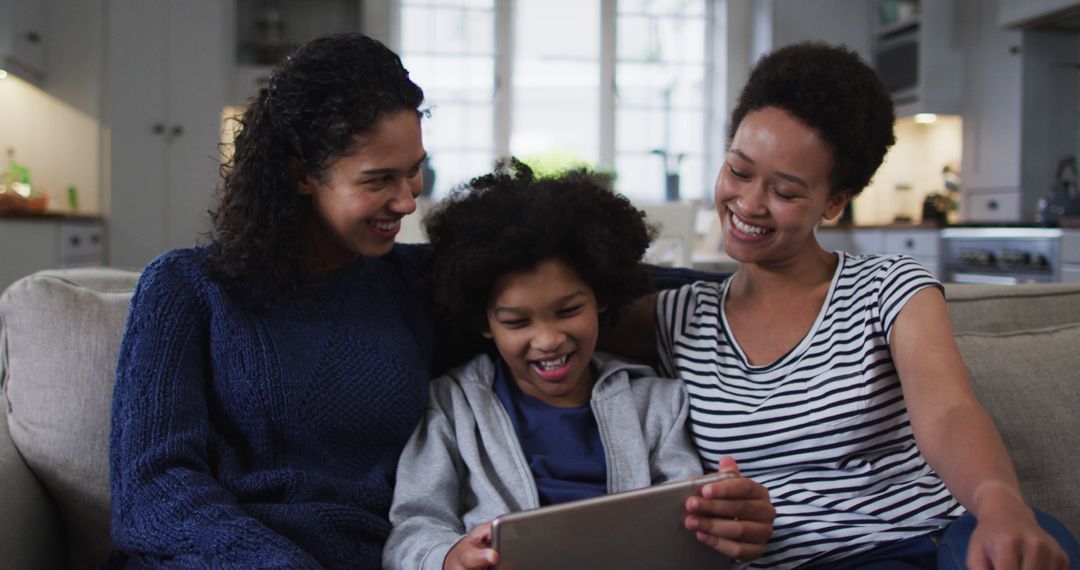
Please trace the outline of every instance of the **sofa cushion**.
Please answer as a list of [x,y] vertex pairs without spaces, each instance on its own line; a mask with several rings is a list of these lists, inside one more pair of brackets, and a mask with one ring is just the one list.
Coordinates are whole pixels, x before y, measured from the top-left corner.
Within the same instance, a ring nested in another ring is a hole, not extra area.
[[971,332],[995,333],[1026,330],[1077,323],[1080,323],[1080,283],[1046,283],[1009,286],[965,284],[945,284],[948,311],[956,333]]
[[955,336],[967,366],[977,397],[990,413],[1007,446],[1018,474],[1025,497],[1031,505],[1058,517],[1075,534],[1080,535],[1080,503],[1077,499],[1077,475],[1080,471],[1080,386],[1077,373],[1077,351],[1080,347],[1080,324],[1008,333],[962,333]]
[[3,322],[5,339],[4,388],[9,413],[7,420],[12,439],[27,464],[39,478],[56,504],[69,541],[69,568],[97,568],[109,551],[108,439],[112,393],[118,350],[133,286],[139,274],[120,270],[96,268],[38,272],[11,285],[0,299],[0,318]]

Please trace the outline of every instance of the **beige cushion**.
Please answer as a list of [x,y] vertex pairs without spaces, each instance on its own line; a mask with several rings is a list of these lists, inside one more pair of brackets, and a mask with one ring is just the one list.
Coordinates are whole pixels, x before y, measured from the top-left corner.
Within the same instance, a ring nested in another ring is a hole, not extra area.
[[1056,284],[1025,284],[1009,286],[962,284],[945,284],[945,293],[948,303],[948,311],[956,333],[977,332],[993,333],[1026,330],[1080,323],[1080,283],[1060,283]]
[[1059,327],[999,334],[967,333],[955,336],[979,400],[988,410],[1004,439],[1018,473],[1025,496],[1031,505],[1058,517],[1075,534],[1080,535],[1080,501],[1076,501],[1080,470],[1080,361],[1080,323]]
[[97,568],[109,550],[108,441],[111,401],[119,343],[137,273],[101,268],[93,269],[40,272],[15,282],[0,298],[0,312],[6,338],[5,391],[8,401],[8,427],[17,449],[56,502],[69,542],[69,568]]

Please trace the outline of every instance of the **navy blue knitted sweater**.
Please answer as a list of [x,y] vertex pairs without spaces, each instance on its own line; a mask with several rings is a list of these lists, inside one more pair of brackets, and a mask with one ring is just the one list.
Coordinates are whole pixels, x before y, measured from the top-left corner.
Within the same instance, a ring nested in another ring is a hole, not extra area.
[[277,303],[269,312],[255,313],[234,302],[202,269],[205,251],[197,248],[167,252],[146,267],[133,298],[118,362],[110,445],[113,540],[120,552],[112,561],[143,566],[277,568],[376,568],[390,527],[387,518],[399,453],[425,410],[433,340],[432,325],[419,280],[422,250],[400,245],[382,259],[363,258],[348,268],[311,278],[299,292]]

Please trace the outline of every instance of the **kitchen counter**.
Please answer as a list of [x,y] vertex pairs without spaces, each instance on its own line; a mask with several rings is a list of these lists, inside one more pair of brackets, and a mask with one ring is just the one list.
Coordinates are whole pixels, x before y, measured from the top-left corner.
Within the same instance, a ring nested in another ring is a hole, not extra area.
[[911,223],[890,223],[888,224],[846,224],[824,225],[819,226],[819,230],[836,230],[840,231],[849,230],[902,230],[906,231],[915,230],[936,230],[945,228],[951,226],[932,223],[921,224]]
[[60,221],[95,222],[103,222],[104,218],[100,215],[90,214],[74,214],[59,212],[45,212],[41,213],[18,211],[8,211],[4,212],[0,212],[0,220],[41,221],[55,222]]
[[90,265],[103,265],[105,261],[105,222],[102,216],[53,212],[35,213],[8,211],[0,214],[0,243],[4,244],[0,251],[0,291],[19,278],[39,270]]

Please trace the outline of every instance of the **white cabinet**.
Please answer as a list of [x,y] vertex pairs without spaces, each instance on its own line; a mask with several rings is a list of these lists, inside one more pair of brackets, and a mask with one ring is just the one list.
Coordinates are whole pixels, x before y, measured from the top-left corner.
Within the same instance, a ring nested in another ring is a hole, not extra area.
[[819,227],[816,233],[819,244],[828,251],[844,251],[854,254],[905,254],[913,257],[936,276],[941,277],[940,242],[940,230],[933,228],[849,228]]
[[1020,192],[1022,64],[1021,52],[1022,38],[1020,32],[1000,30],[996,17],[996,0],[964,0],[959,3],[960,16],[966,24],[961,29],[965,63],[963,78],[963,150],[962,163],[964,194],[960,216],[967,221],[1007,221],[1019,219]]
[[1004,27],[1024,27],[1054,22],[1064,17],[1073,16],[1080,10],[1080,1],[1076,0],[1001,0],[998,19],[999,24]]
[[1057,159],[1076,152],[1078,79],[1076,72],[1068,73],[1065,61],[1074,61],[1080,50],[1080,37],[1051,30],[1035,29],[1021,31],[1001,29],[996,16],[999,10],[1005,10],[1009,0],[960,0],[957,5],[965,25],[961,29],[965,57],[963,111],[963,196],[960,215],[964,222],[1034,222],[1038,200],[1051,187]]
[[207,214],[218,179],[221,116],[225,101],[226,74],[231,57],[226,45],[229,6],[217,0],[111,0],[108,5],[108,119],[110,131],[109,258],[112,265],[140,267],[169,248],[192,246],[208,227]]
[[29,81],[40,84],[44,78],[46,70],[46,45],[47,4],[46,0],[5,0],[0,3],[0,68],[17,75]]
[[1061,280],[1065,282],[1075,282],[1080,281],[1080,230],[1066,230],[1063,234],[1062,238],[1061,255],[1062,266],[1061,275]]
[[13,219],[2,218],[0,222],[0,243],[5,244],[0,250],[0,292],[20,278],[40,270],[79,266],[104,264],[104,227],[100,220],[85,218],[81,219],[47,218]]

